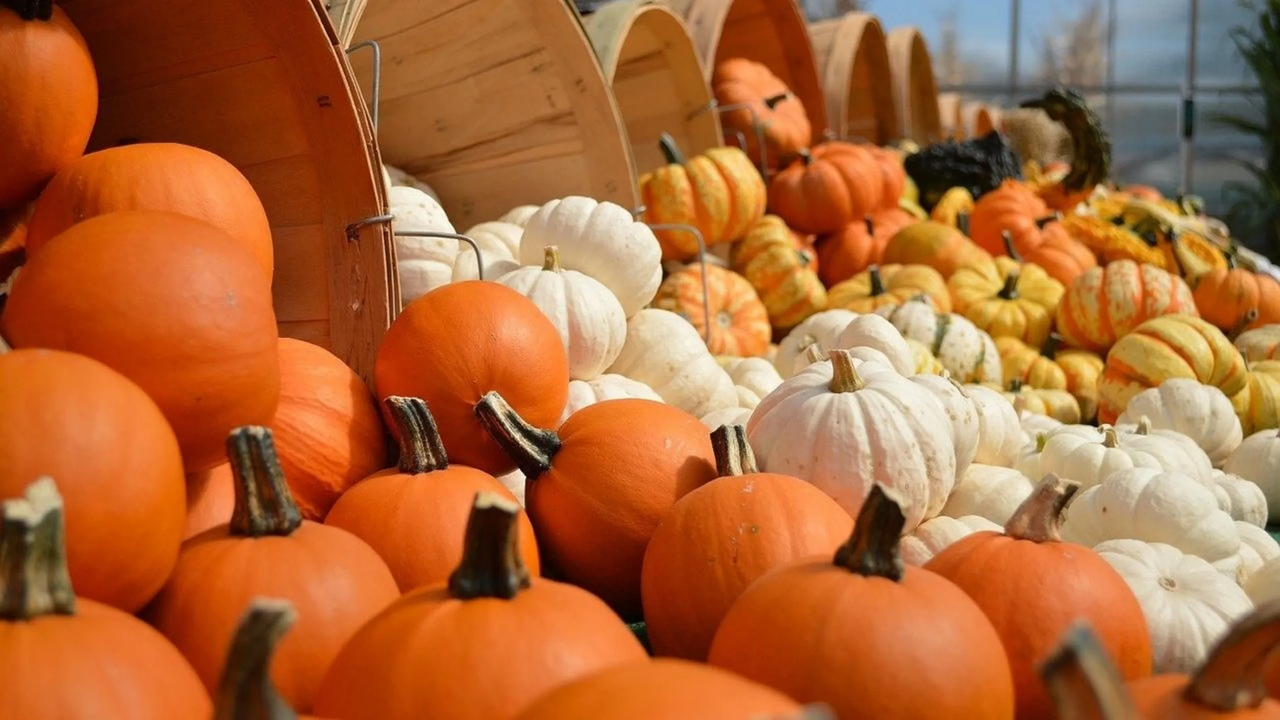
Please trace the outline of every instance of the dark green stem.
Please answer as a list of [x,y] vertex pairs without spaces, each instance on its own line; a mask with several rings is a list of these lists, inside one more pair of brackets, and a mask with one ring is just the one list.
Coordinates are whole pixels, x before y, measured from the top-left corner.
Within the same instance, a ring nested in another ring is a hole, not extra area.
[[26,21],[50,21],[53,15],[54,5],[53,0],[4,0],[4,4],[12,9],[21,18]]
[[664,132],[660,135],[659,142],[659,148],[668,164],[681,165],[685,165],[686,159],[676,141],[669,133]]
[[868,275],[870,287],[869,294],[872,297],[883,295],[886,291],[880,271],[879,266],[874,264],[868,267]]
[[1050,333],[1043,344],[1040,349],[1041,355],[1050,359],[1055,359],[1063,341],[1062,337],[1056,333]]
[[1018,252],[1014,244],[1011,232],[1008,230],[1004,230],[1001,235],[1005,250],[1007,256],[1015,261],[1020,263],[1024,262],[1022,257]]
[[481,492],[476,495],[466,527],[463,554],[460,564],[449,577],[448,588],[451,596],[458,599],[494,598],[511,599],[531,584],[530,575],[520,555],[518,545],[518,517],[521,509],[515,502],[487,492]]
[[956,214],[956,227],[959,232],[967,237],[969,236],[970,224],[970,217],[968,212],[961,212]]
[[996,295],[1001,299],[1011,301],[1019,298],[1017,287],[1020,278],[1020,274],[1016,269],[1008,274],[1002,287]]

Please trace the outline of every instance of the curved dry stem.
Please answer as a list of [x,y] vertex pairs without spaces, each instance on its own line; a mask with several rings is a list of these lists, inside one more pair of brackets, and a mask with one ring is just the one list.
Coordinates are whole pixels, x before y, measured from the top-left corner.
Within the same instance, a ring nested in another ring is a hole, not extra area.
[[1006,277],[1002,287],[997,293],[997,297],[1001,299],[1010,301],[1018,299],[1020,296],[1018,292],[1017,287],[1020,277],[1019,271],[1015,270],[1009,273]]
[[1114,428],[1110,426],[1100,426],[1099,430],[1103,433],[1102,445],[1107,448],[1115,448],[1119,446],[1118,434]]
[[1192,702],[1225,713],[1244,708],[1256,708],[1268,697],[1265,681],[1268,661],[1274,650],[1280,647],[1280,601],[1273,601],[1260,606],[1240,620],[1220,639],[1201,668],[1194,674],[1186,690],[1186,698]]
[[810,365],[827,360],[827,356],[818,343],[814,342],[806,346],[803,355]]
[[846,349],[834,349],[828,352],[828,356],[832,364],[833,377],[829,385],[829,390],[834,393],[856,392],[866,387],[866,382],[861,378],[853,364],[853,358]]
[[886,291],[880,269],[878,265],[873,264],[867,268],[869,283],[869,297],[876,297],[885,294]]
[[229,525],[231,534],[250,537],[275,536],[289,536],[301,525],[303,518],[288,486],[274,443],[272,430],[263,426],[243,426],[232,431],[227,440],[227,454],[234,478],[235,506]]
[[902,579],[905,569],[899,550],[900,537],[905,527],[905,517],[900,506],[879,484],[874,484],[858,514],[851,537],[837,549],[833,561],[835,565],[860,575],[885,578],[896,582]]
[[1080,484],[1050,473],[1035,487],[1032,493],[1014,512],[1006,524],[1004,531],[1008,537],[1040,543],[1061,541],[1061,531],[1065,510],[1081,488]]
[[5,500],[0,507],[0,620],[23,622],[54,614],[73,615],[76,609],[76,598],[66,565],[65,527],[63,502],[53,479],[46,476],[38,479],[27,487],[23,497]]
[[215,697],[215,720],[293,720],[299,716],[277,690],[270,676],[270,665],[279,642],[296,621],[297,614],[292,604],[286,600],[255,598],[242,618],[234,636]]
[[1139,715],[1125,687],[1123,678],[1094,633],[1086,622],[1080,621],[1070,628],[1059,646],[1039,667],[1039,672],[1048,692],[1058,720],[1140,720]]
[[421,474],[442,470],[448,468],[448,458],[435,420],[424,399],[400,396],[389,396],[384,401],[399,444],[400,452],[398,468],[401,473],[412,475]]
[[459,565],[449,577],[448,588],[451,596],[460,599],[488,598],[511,599],[531,584],[530,574],[521,557],[518,546],[518,527],[519,505],[494,493],[481,492],[476,495],[466,528],[463,555]]
[[550,272],[561,272],[562,270],[558,247],[555,245],[549,245],[544,247],[544,264],[542,270]]
[[717,474],[721,477],[738,476],[759,472],[753,451],[746,437],[746,427],[740,424],[723,425],[711,432],[711,442],[716,461]]
[[538,476],[550,469],[553,458],[561,446],[560,438],[554,431],[537,428],[524,420],[497,392],[490,391],[475,405],[475,413],[479,421],[504,451],[517,465],[528,481],[535,481]]

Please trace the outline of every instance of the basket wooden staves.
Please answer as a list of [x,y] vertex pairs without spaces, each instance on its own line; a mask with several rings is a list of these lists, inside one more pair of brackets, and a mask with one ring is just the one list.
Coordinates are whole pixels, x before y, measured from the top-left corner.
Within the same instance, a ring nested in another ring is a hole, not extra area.
[[877,18],[869,13],[851,12],[841,17],[809,24],[809,31],[820,71],[831,130],[838,138],[864,139],[880,145],[892,140],[898,123],[892,93],[887,50],[883,30]]
[[942,138],[943,132],[939,109],[937,84],[928,47],[919,30],[913,27],[901,27],[890,32],[886,38],[892,81],[893,98],[898,115],[899,125],[898,137],[909,138],[921,144]]

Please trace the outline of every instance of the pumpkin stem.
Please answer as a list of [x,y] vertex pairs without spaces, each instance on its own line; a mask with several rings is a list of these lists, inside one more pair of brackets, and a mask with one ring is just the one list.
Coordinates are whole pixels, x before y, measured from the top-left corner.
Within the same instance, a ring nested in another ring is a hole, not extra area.
[[721,425],[711,433],[711,440],[716,462],[717,474],[721,477],[740,476],[759,472],[755,456],[751,447],[747,440],[745,427],[741,424]]
[[4,4],[9,6],[25,21],[48,21],[52,19],[54,4],[53,0],[6,0]]
[[1015,300],[1019,298],[1017,287],[1020,277],[1020,272],[1017,270],[1012,270],[1007,276],[1001,289],[997,294],[997,297],[1004,300]]
[[899,582],[906,571],[899,550],[899,541],[905,526],[905,517],[899,504],[878,484],[874,484],[867,496],[857,516],[854,528],[849,539],[836,550],[833,563],[861,576],[879,577]]
[[1257,308],[1253,307],[1248,309],[1237,321],[1227,334],[1228,339],[1234,343],[1235,339],[1241,334],[1253,323],[1257,320],[1259,312]]
[[1141,415],[1136,425],[1136,428],[1133,434],[1142,435],[1149,435],[1152,428],[1152,424],[1150,418],[1145,415]]
[[806,168],[812,164],[813,160],[812,154],[808,148],[802,148],[797,151],[798,156]]
[[1024,388],[1024,381],[1020,378],[1012,378],[1009,382],[1007,388],[1009,392],[1018,393]]
[[544,247],[544,261],[543,270],[550,272],[561,272],[562,269],[557,245],[549,245]]
[[778,104],[790,97],[790,92],[784,91],[763,99],[763,104],[771,110],[775,109]]
[[1103,434],[1102,445],[1107,448],[1115,448],[1119,446],[1118,436],[1114,428],[1110,426],[1100,427],[1100,429]]
[[463,554],[460,564],[449,577],[448,588],[451,596],[457,599],[491,598],[512,599],[522,590],[530,587],[530,575],[519,553],[517,520],[520,510],[518,504],[490,492],[479,492],[475,497],[466,527]]
[[1041,543],[1062,541],[1060,532],[1066,508],[1081,488],[1079,483],[1067,480],[1051,473],[1046,475],[1029,496],[1014,512],[1005,526],[1004,533],[1009,537]]
[[1043,451],[1047,443],[1048,439],[1047,433],[1041,432],[1036,435],[1036,447],[1035,452],[1039,453]]
[[1043,230],[1049,223],[1053,222],[1062,221],[1062,213],[1056,212],[1049,215],[1036,219],[1035,223],[1038,229]]
[[825,353],[817,342],[813,342],[805,347],[804,356],[810,365],[827,360],[828,359]]
[[400,452],[398,468],[401,473],[409,475],[423,474],[446,469],[448,465],[448,458],[434,418],[426,402],[420,398],[389,396],[384,402],[399,442]]
[[1280,602],[1273,601],[1258,607],[1228,630],[1193,677],[1186,690],[1186,699],[1219,712],[1228,713],[1247,708],[1257,708],[1267,696],[1265,681],[1267,661],[1272,653],[1280,644]]
[[495,391],[490,391],[475,405],[475,413],[480,422],[513,461],[530,482],[551,468],[552,460],[561,447],[561,441],[554,431],[537,428],[527,422]]
[[665,160],[668,165],[685,165],[686,159],[679,147],[677,142],[668,132],[662,132],[659,138],[659,148]]
[[1019,263],[1023,262],[1022,256],[1018,252],[1014,244],[1011,232],[1008,230],[1003,230],[1001,234],[1003,244],[1007,256]]
[[886,289],[883,283],[883,279],[881,275],[880,268],[877,264],[872,264],[867,269],[870,286],[869,297],[876,297],[885,294]]
[[1027,396],[1024,394],[1018,394],[1012,403],[1015,414],[1021,419],[1023,414],[1027,411]]
[[844,349],[834,349],[828,352],[828,358],[832,364],[833,374],[829,389],[833,393],[855,392],[865,388],[866,383],[857,372],[853,364],[853,360],[848,351]]
[[21,622],[52,614],[73,615],[76,609],[76,601],[66,564],[65,530],[63,501],[52,478],[44,476],[27,486],[24,497],[5,500],[0,509],[0,620]]
[[970,224],[970,216],[968,212],[959,212],[956,216],[956,227],[959,232],[967,237],[969,236]]
[[1040,351],[1041,355],[1052,360],[1055,359],[1063,341],[1062,337],[1056,333],[1050,333],[1041,347]]
[[875,224],[873,220],[870,216],[864,216],[864,222],[867,233],[869,236],[874,237],[875,233]]
[[957,381],[945,367],[939,375],[942,378],[947,381],[965,398],[969,398],[970,396],[964,385]]
[[235,507],[229,524],[230,534],[250,537],[289,536],[302,524],[302,515],[292,496],[279,461],[271,429],[261,426],[243,426],[232,431],[227,441],[227,453],[234,479]]
[[297,615],[293,605],[288,600],[254,598],[240,622],[233,638],[215,698],[214,720],[295,720],[298,716],[276,689],[270,678],[270,667],[273,656],[281,639],[295,623]]
[[1060,720],[1137,720],[1139,717],[1117,668],[1087,623],[1080,620],[1071,627],[1060,645],[1040,666],[1039,671]]

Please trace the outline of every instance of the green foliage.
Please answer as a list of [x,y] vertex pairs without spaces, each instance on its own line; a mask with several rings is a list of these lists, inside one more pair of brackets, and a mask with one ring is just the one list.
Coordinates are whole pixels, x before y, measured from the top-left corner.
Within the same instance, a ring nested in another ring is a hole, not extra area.
[[1226,114],[1214,114],[1212,121],[1257,139],[1263,150],[1261,160],[1243,160],[1242,164],[1254,179],[1254,183],[1228,183],[1223,192],[1232,202],[1226,219],[1235,235],[1273,259],[1280,255],[1280,0],[1244,0],[1243,4],[1256,14],[1256,22],[1232,29],[1230,36],[1238,52],[1262,91],[1251,99],[1257,111],[1257,118]]

